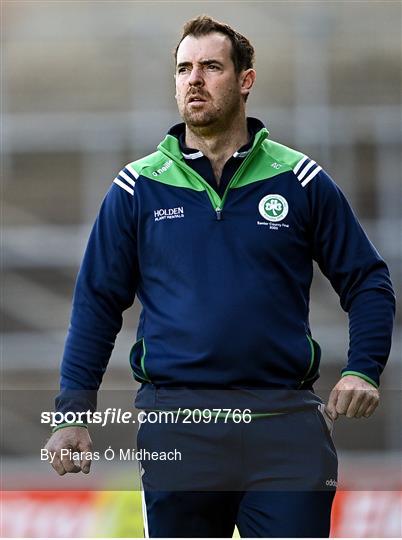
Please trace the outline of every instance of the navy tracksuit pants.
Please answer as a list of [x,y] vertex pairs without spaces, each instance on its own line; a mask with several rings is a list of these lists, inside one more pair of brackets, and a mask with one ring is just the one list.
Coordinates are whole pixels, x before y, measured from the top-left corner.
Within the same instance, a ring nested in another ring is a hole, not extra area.
[[144,423],[138,433],[137,448],[153,452],[175,452],[182,458],[171,461],[143,459],[141,465],[145,535],[151,537],[231,537],[236,524],[241,537],[329,537],[331,507],[337,483],[337,456],[328,427],[321,412],[314,407],[306,410],[254,419],[249,423],[224,422],[221,418],[215,423]]

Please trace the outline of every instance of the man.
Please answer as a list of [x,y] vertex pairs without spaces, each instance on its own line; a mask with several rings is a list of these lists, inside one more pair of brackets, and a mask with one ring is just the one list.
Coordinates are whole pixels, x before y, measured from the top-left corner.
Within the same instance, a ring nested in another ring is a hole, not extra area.
[[[269,140],[262,122],[246,117],[245,106],[257,76],[253,66],[254,51],[249,41],[231,28],[204,15],[188,22],[175,52],[177,106],[184,123],[173,127],[155,153],[126,166],[117,176],[102,205],[89,241],[76,286],[71,323],[62,366],[61,392],[56,401],[59,411],[83,411],[95,407],[97,391],[122,322],[122,312],[138,297],[143,306],[136,341],[130,355],[134,375],[142,384],[135,401],[139,409],[176,411],[183,407],[204,412],[229,407],[228,419],[216,413],[211,422],[186,424],[181,414],[173,425],[144,424],[139,431],[138,447],[152,449],[180,447],[186,456],[182,464],[142,463],[145,530],[151,536],[231,536],[236,523],[242,536],[327,536],[337,475],[337,459],[329,428],[338,415],[357,418],[370,416],[379,403],[379,378],[389,354],[395,301],[386,265],[366,237],[339,188],[315,162],[303,154]],[[325,411],[312,386],[319,376],[320,347],[312,338],[308,320],[308,304],[314,258],[330,281],[350,319],[350,346],[347,365],[330,395]],[[59,452],[65,445],[81,451],[92,447],[86,426],[60,426],[48,442],[48,449]],[[90,462],[83,459],[79,465],[57,458],[52,464],[58,473],[89,471]],[[234,409],[250,411],[251,421],[236,422]]]

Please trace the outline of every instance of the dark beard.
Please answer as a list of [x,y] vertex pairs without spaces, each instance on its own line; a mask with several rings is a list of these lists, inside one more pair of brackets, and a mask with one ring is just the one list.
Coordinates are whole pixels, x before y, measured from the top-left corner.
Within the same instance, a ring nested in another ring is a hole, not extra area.
[[200,113],[189,113],[185,111],[182,117],[185,124],[189,126],[198,128],[210,126],[218,120],[217,115],[212,112]]
[[186,125],[190,128],[194,128],[201,131],[204,128],[211,128],[213,125],[218,131],[225,130],[230,121],[238,112],[238,103],[232,103],[230,108],[226,109],[223,114],[220,108],[207,111],[203,113],[189,113],[185,110],[183,113],[182,118]]

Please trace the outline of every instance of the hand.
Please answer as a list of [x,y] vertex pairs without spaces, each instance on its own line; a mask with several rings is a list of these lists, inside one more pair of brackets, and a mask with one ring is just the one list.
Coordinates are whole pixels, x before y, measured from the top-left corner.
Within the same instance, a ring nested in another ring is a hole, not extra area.
[[[60,476],[66,473],[77,473],[81,471],[86,474],[90,473],[91,460],[87,459],[92,452],[92,441],[89,435],[87,427],[72,427],[64,427],[52,434],[45,447],[53,458],[51,462],[52,466]],[[62,449],[70,450],[69,455],[63,456],[60,454]],[[80,459],[75,460],[73,453],[80,453]],[[73,462],[79,461],[79,465]]]
[[352,375],[347,376],[342,377],[332,390],[325,409],[332,419],[336,420],[339,415],[345,415],[350,418],[370,417],[379,404],[379,390],[372,385],[359,377]]

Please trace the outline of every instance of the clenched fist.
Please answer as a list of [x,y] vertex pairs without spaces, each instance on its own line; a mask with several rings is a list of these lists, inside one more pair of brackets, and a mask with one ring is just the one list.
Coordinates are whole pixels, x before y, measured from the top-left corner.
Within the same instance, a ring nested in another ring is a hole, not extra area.
[[45,447],[48,452],[50,461],[52,466],[60,476],[66,473],[77,473],[81,471],[86,474],[90,472],[91,461],[90,457],[92,453],[92,441],[89,435],[87,428],[83,427],[71,426],[59,430],[52,434]]
[[359,377],[352,375],[342,377],[332,390],[327,403],[326,408],[327,413],[331,416],[332,420],[336,420],[339,415],[345,415],[349,418],[369,417],[377,407],[379,403],[379,390],[372,385]]

